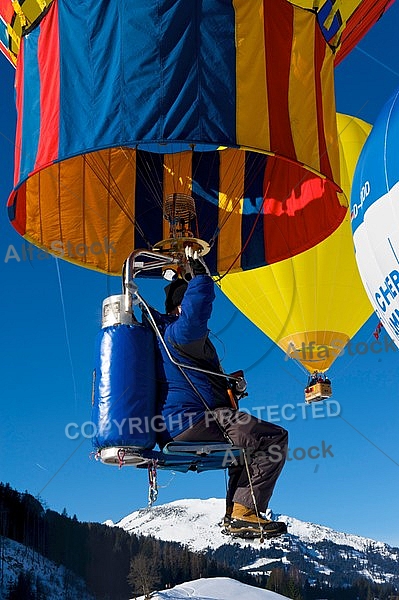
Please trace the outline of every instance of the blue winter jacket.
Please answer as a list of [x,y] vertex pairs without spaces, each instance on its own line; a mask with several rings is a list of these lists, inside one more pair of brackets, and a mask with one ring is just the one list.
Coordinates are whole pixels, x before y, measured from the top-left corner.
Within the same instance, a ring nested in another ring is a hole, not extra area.
[[[155,314],[155,318],[170,353],[177,362],[202,367],[212,372],[222,371],[215,348],[209,339],[208,321],[211,315],[213,301],[215,297],[213,280],[207,275],[198,275],[189,282],[181,304],[181,316]],[[200,398],[176,365],[171,362],[161,342],[158,339],[158,350],[159,410],[162,414],[167,431],[172,438],[184,431],[204,417],[205,407]],[[214,376],[191,370],[185,368],[185,372],[210,409],[229,406],[226,379],[219,376]]]

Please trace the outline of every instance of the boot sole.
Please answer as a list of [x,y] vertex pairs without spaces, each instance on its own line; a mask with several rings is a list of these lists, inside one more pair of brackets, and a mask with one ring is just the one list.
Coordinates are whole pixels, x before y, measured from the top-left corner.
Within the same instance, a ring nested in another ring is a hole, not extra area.
[[225,527],[221,530],[223,534],[232,536],[233,538],[254,539],[262,537],[268,539],[281,536],[282,535],[287,534],[287,529],[286,527],[279,529],[273,530],[275,531],[264,529],[260,530],[259,527],[253,528],[252,527],[246,528],[235,529],[230,527]]

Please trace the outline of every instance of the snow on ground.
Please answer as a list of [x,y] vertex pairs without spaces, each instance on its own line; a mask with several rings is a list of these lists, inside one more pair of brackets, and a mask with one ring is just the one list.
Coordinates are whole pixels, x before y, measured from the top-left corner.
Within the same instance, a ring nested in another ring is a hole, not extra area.
[[[287,597],[268,590],[265,590],[248,585],[229,578],[219,577],[214,578],[204,578],[195,580],[178,585],[170,589],[161,591],[151,595],[152,600],[181,600],[185,599],[196,600],[230,600],[234,598],[243,598],[246,600],[287,600]],[[144,595],[137,599],[144,600]]]
[[[244,571],[249,570],[254,573],[258,572],[261,573],[263,572],[263,567],[268,564],[270,563],[274,563],[276,562],[276,558],[269,558],[261,557],[263,558],[258,559],[251,563],[246,566],[242,567],[241,570]],[[256,570],[259,569],[259,571]]]

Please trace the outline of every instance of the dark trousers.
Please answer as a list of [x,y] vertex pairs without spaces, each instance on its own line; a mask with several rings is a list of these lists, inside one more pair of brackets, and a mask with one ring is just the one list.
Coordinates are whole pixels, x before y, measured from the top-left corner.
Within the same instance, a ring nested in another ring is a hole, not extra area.
[[[249,466],[249,472],[256,504],[259,511],[265,512],[277,481],[286,459],[288,444],[288,432],[283,428],[261,420],[247,413],[227,408],[221,408],[205,414],[205,418],[180,434],[173,439],[180,441],[227,441],[220,428],[225,431],[231,441],[244,450]],[[243,457],[237,466],[229,467],[229,480],[226,501],[227,509],[235,502],[254,509],[254,503],[251,492],[247,470]]]

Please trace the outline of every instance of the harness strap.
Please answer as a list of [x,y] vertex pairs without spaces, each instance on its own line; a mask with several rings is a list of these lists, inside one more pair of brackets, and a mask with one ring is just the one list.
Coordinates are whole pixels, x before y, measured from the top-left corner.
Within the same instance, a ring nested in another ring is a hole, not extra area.
[[246,470],[250,489],[251,493],[252,500],[254,504],[254,507],[257,519],[260,532],[260,536],[259,540],[262,544],[264,541],[263,529],[261,524],[260,521],[259,511],[254,493],[251,476],[249,469],[249,466],[247,456],[245,451],[244,449],[243,453],[245,465]]

